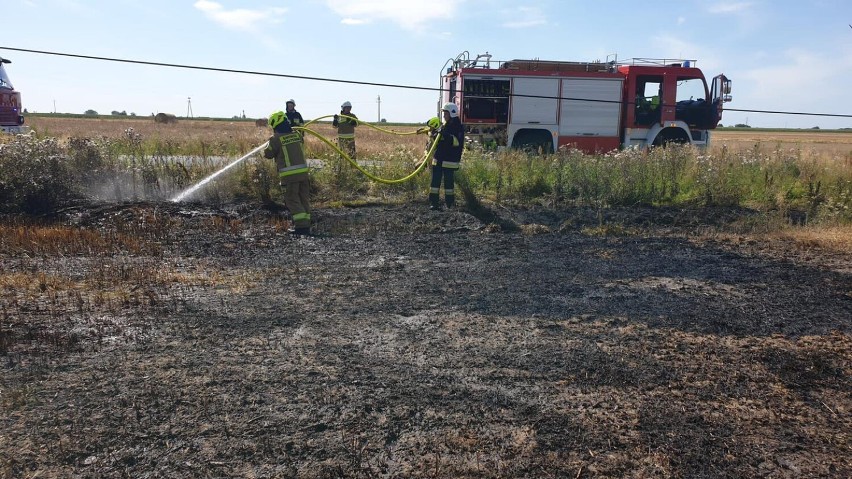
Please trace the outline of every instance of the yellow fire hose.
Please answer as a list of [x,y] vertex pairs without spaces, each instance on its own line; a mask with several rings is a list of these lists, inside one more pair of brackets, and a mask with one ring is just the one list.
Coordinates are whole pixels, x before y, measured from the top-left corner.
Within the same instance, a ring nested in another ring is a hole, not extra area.
[[[301,127],[294,127],[294,129],[304,131],[311,134],[330,147],[351,164],[359,171],[370,179],[383,184],[398,184],[409,180],[414,177],[425,168],[436,148],[440,138],[440,134],[436,136],[430,148],[413,172],[401,178],[395,179],[388,179],[379,177],[366,170],[348,155],[324,136],[309,128],[306,127],[320,119],[332,117],[334,115],[327,115],[311,120]],[[378,127],[369,123],[359,122],[359,124],[365,125],[376,130],[391,134],[402,135],[423,134],[429,130],[422,128],[412,132],[399,132]],[[346,118],[355,119],[355,118],[344,115],[338,115]]]

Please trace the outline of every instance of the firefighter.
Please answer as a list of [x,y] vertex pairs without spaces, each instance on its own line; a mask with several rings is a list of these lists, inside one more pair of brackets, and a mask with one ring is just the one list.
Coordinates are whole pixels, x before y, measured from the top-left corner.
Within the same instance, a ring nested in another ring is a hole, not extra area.
[[286,110],[285,112],[291,127],[300,127],[304,126],[304,121],[302,116],[295,108],[296,104],[293,99],[289,99],[286,103]]
[[275,161],[280,183],[284,190],[284,197],[285,205],[291,213],[294,224],[294,233],[298,235],[310,235],[311,220],[309,194],[309,168],[306,163],[301,136],[293,130],[286,114],[280,110],[271,114],[268,120],[268,124],[273,130],[273,134],[269,140],[269,144],[264,151],[264,157]]
[[343,151],[347,153],[352,160],[356,159],[355,134],[355,128],[358,124],[357,117],[351,111],[352,106],[349,101],[345,101],[341,106],[341,110],[340,114],[334,116],[332,125],[337,128],[338,147]]
[[445,201],[447,208],[455,208],[454,175],[459,168],[463,150],[463,141],[464,129],[458,115],[458,106],[454,103],[447,103],[442,107],[443,124],[438,130],[438,144],[433,155],[431,180],[429,198],[430,210],[439,210],[440,187],[443,179]]

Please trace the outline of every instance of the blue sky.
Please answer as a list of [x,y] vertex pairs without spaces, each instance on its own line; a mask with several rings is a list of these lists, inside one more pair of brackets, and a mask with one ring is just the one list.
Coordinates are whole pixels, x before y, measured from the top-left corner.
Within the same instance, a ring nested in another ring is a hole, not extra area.
[[[297,2],[266,0],[4,0],[1,46],[75,54],[435,88],[444,63],[465,50],[474,55],[488,51],[496,59],[532,58],[573,61],[607,60],[606,56],[695,59],[708,78],[722,72],[734,80],[731,108],[845,114],[852,114],[852,2],[847,0],[787,1],[752,0],[658,2],[553,0],[302,0]],[[0,48],[0,55],[13,61],[6,69],[29,111],[81,113],[89,108],[104,114],[114,110],[143,115],[164,112],[185,116],[190,97],[193,116],[266,116],[292,97],[306,119],[334,113],[345,99],[353,102],[353,113],[370,122],[382,117],[389,121],[420,122],[436,114],[437,92],[136,65],[18,52]],[[723,124],[746,123],[756,127],[852,127],[852,119],[726,112]]]

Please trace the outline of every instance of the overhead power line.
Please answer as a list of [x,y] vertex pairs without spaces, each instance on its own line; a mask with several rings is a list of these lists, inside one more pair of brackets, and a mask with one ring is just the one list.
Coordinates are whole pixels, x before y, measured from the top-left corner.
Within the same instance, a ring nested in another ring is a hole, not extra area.
[[433,88],[372,82],[305,76],[266,72],[191,65],[136,60],[75,54],[17,48],[7,47],[0,46],[0,50],[8,50],[31,53],[96,60],[165,67],[199,70],[267,76],[285,78],[364,85],[436,91],[440,89]]
[[[10,47],[0,46],[0,50],[6,50],[47,55],[105,61],[153,66],[244,74],[315,81],[319,81],[392,88],[440,92],[444,90],[440,88],[428,87],[398,84],[373,82],[331,78],[296,75],[248,70],[231,69],[225,68],[148,61],[66,53]],[[725,111],[791,115],[848,118],[852,118],[852,114],[839,114],[802,112],[725,108]],[[622,103],[621,101],[590,99],[540,95],[510,94],[510,96],[607,103]]]

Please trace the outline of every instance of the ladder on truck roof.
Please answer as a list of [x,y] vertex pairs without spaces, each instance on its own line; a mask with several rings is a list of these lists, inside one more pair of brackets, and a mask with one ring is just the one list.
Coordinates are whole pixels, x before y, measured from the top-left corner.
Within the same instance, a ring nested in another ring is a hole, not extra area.
[[697,63],[697,59],[678,59],[658,58],[644,58],[638,57],[628,59],[620,63],[620,66],[647,66],[670,67],[695,67]]
[[615,62],[581,62],[559,61],[553,61],[534,59],[530,60],[522,59],[514,59],[502,63],[499,68],[503,69],[529,71],[568,72],[613,72],[616,66]]

